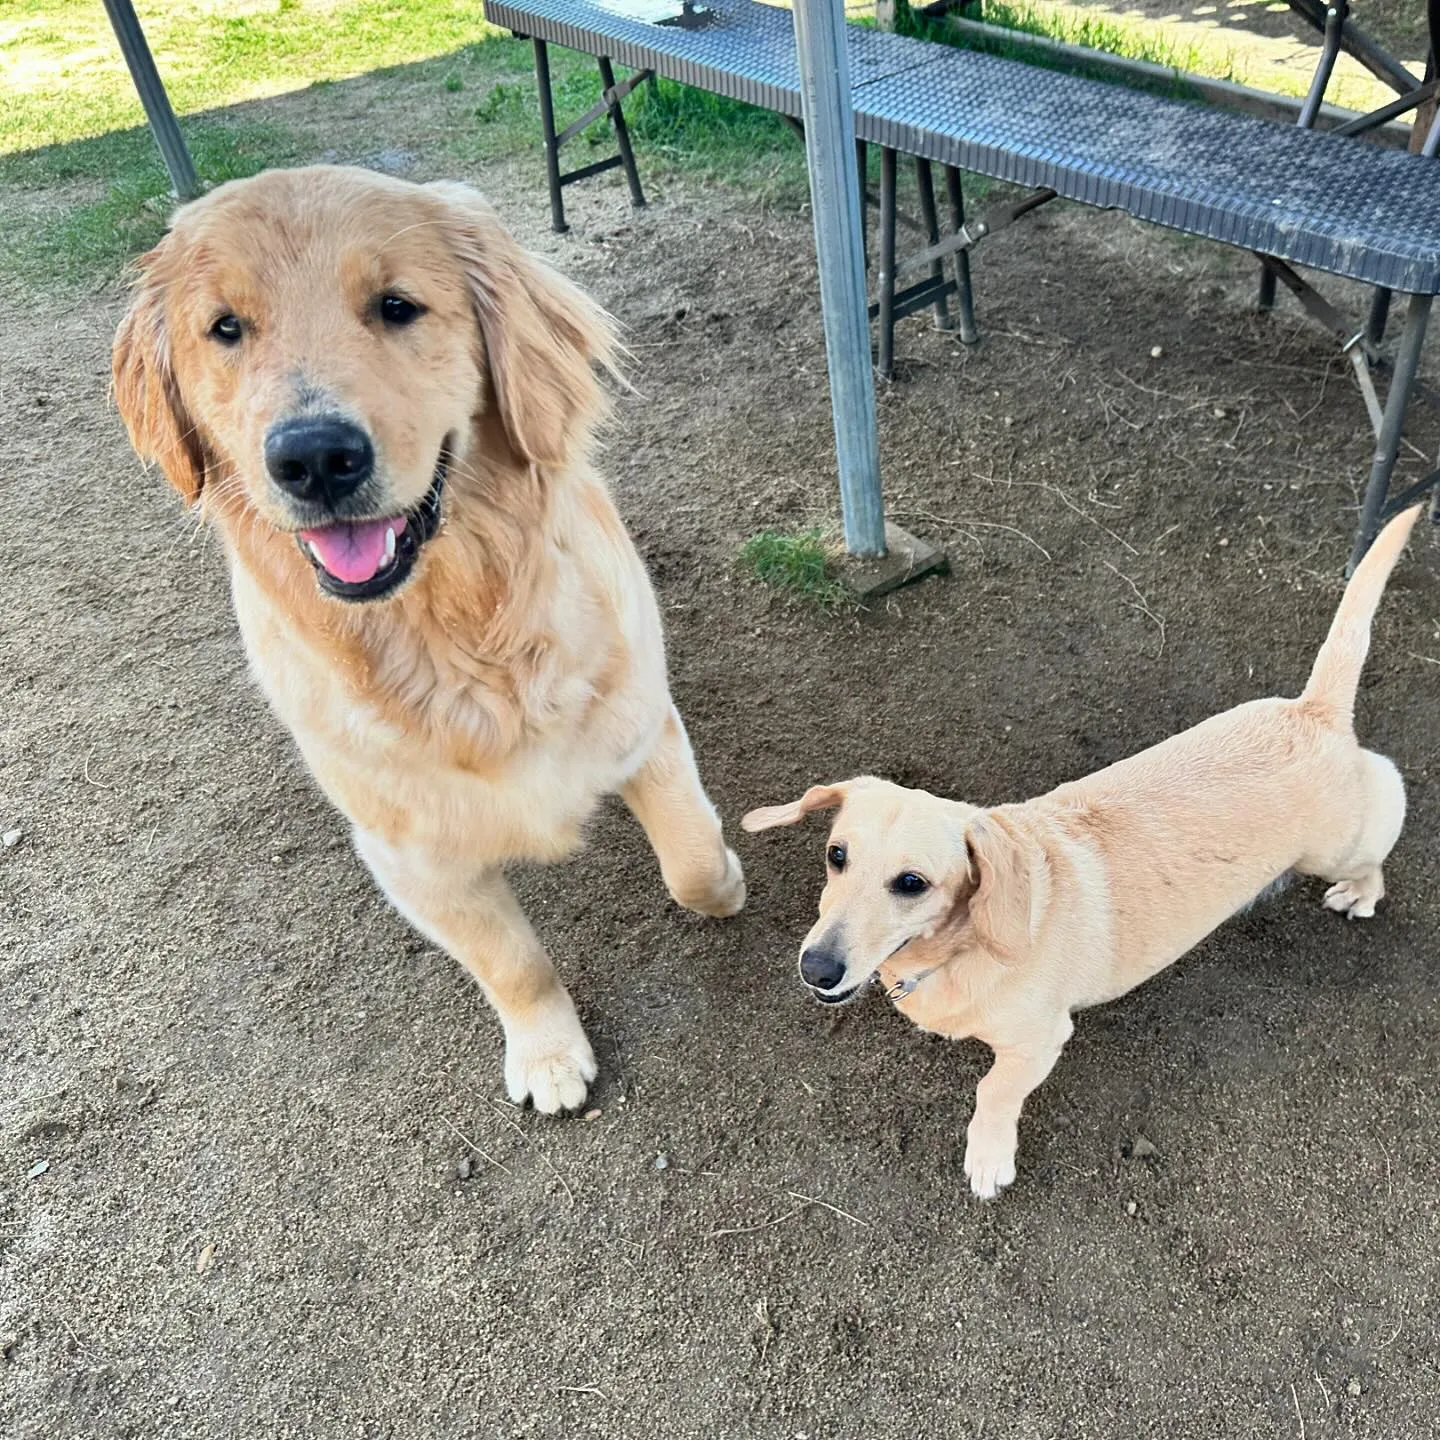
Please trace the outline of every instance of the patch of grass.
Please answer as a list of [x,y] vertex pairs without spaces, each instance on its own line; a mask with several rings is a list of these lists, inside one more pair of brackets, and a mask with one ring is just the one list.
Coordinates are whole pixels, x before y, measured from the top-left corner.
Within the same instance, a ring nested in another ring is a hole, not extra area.
[[818,528],[792,533],[763,531],[748,539],[741,548],[739,559],[741,567],[766,584],[799,597],[823,610],[832,611],[854,605],[852,594],[833,576],[830,552]]
[[[0,78],[6,97],[0,124],[0,266],[33,283],[90,278],[109,272],[158,238],[171,205],[168,181],[103,9],[89,0],[9,0],[0,14]],[[528,47],[485,24],[478,0],[275,0],[272,9],[222,13],[208,0],[153,0],[143,8],[148,38],[203,183],[215,184],[272,166],[314,159],[319,146],[276,123],[217,113],[237,104],[310,86],[319,92],[339,80],[389,69],[403,87],[417,61],[434,66],[433,84],[445,96],[479,80],[479,89],[528,67]],[[68,186],[58,208],[45,192]]]
[[1234,78],[1234,57],[1227,54],[1221,62],[1201,44],[1176,40],[1112,17],[1025,3],[1011,5],[999,0],[985,0],[983,15],[984,23],[1167,68],[1228,80]]
[[[1233,52],[1220,53],[1197,43],[1174,40],[1171,36],[1123,19],[1025,0],[984,0],[983,10],[965,15],[1001,30],[1030,35],[1153,65],[1174,72],[1187,72],[1225,80],[1237,79]],[[933,42],[995,54],[1043,68],[1053,68],[1103,81],[1189,98],[1193,91],[1180,78],[1163,82],[1123,76],[1112,69],[1046,53],[1043,49],[1006,41],[1003,36],[984,37],[952,27],[945,17],[930,18],[905,9],[897,17],[897,30]]]
[[803,142],[779,115],[661,78],[637,91],[627,114],[632,132],[652,153],[668,158],[671,164],[700,172],[704,176],[751,187],[765,182],[777,189],[803,193],[808,185]]
[[[38,281],[77,281],[96,274],[117,272],[128,259],[158,242],[174,203],[168,176],[146,131],[105,138],[114,141],[136,142],[133,161],[120,168],[99,199],[62,209],[57,215],[11,238],[6,261],[11,269]],[[268,167],[295,160],[298,147],[289,133],[278,127],[253,124],[232,126],[211,122],[189,126],[187,137],[199,173],[212,183],[248,176]]]
[[[311,161],[324,141],[320,125],[303,137],[279,124],[251,124],[255,101],[306,87],[321,97],[330,86],[362,74],[411,98],[417,84],[456,120],[438,141],[439,151],[467,164],[527,153],[540,165],[539,118],[530,46],[485,24],[479,0],[278,0],[240,14],[207,0],[149,0],[143,17],[149,41],[204,184],[211,185],[273,165]],[[104,274],[159,237],[169,207],[168,184],[102,7],[89,0],[9,0],[0,16],[0,76],[6,92],[0,127],[0,266],[31,282],[79,280]],[[648,176],[682,168],[757,190],[805,192],[804,148],[775,115],[665,82],[642,86],[626,107]],[[599,77],[590,58],[557,48],[550,59],[561,123],[588,108],[599,96]],[[614,140],[603,118],[571,145],[610,153]],[[223,111],[245,104],[245,120]],[[48,193],[66,186],[58,208]]]
[[[647,174],[681,171],[749,188],[802,196],[807,184],[804,145],[778,115],[659,77],[635,90],[625,103],[625,118]],[[492,133],[481,140],[485,150],[493,149],[498,133],[511,132],[524,144],[537,145],[539,133],[538,95],[532,78],[496,82],[474,114]],[[600,99],[600,82],[594,66],[584,61],[557,67],[556,62],[564,52],[552,52],[552,83],[558,124],[563,125]],[[607,154],[615,147],[608,121],[602,117],[566,146],[567,158],[572,147],[587,145]]]
[[[177,113],[186,114],[442,55],[501,32],[485,23],[478,0],[279,0],[275,8],[236,15],[197,0],[166,0],[143,7],[146,34]],[[0,156],[139,126],[144,117],[101,6],[90,0],[8,0],[0,26],[6,104],[0,112]]]

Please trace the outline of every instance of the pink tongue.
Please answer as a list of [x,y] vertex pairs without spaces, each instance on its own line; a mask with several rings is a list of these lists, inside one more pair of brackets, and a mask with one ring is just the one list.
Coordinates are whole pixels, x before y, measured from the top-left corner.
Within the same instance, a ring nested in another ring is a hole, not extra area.
[[387,519],[358,523],[345,523],[302,531],[301,537],[312,549],[323,568],[335,578],[346,583],[362,583],[374,577],[385,563],[388,533],[393,532],[398,539],[406,527],[405,517],[392,517]]

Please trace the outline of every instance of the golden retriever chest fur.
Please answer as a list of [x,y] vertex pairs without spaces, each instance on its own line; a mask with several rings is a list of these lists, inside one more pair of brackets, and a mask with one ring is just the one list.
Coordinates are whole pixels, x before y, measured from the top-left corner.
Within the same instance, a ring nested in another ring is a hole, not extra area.
[[232,552],[232,594],[252,668],[272,707],[292,733],[322,789],[356,826],[399,848],[441,845],[496,864],[514,858],[553,860],[571,851],[597,798],[623,784],[653,745],[668,712],[663,685],[663,641],[643,569],[618,521],[582,556],[565,544],[562,526],[549,537],[544,609],[517,605],[508,620],[503,602],[483,626],[475,613],[360,624],[337,637],[322,626],[295,626],[293,597],[280,595],[252,570],[267,568],[243,541]]

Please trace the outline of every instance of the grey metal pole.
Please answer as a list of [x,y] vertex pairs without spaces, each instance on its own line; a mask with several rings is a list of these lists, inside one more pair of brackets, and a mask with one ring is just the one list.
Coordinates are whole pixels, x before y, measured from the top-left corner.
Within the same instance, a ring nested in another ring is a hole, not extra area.
[[200,192],[200,183],[144,35],[130,0],[104,0],[105,7],[177,196],[181,200],[194,199]]
[[846,545],[852,556],[884,556],[886,546],[865,271],[863,224],[855,156],[855,132],[842,0],[793,0],[808,164]]
[[1356,538],[1345,574],[1351,575],[1379,531],[1381,514],[1388,496],[1390,482],[1397,458],[1411,392],[1417,373],[1434,296],[1414,293],[1409,300],[1406,322],[1396,354],[1385,407]]

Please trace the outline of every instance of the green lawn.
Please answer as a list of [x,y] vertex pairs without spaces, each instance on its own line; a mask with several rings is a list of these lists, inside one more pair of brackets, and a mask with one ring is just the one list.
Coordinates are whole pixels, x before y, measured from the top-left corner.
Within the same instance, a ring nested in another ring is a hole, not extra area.
[[[366,119],[372,149],[414,144],[432,173],[530,152],[539,164],[539,123],[530,46],[486,24],[477,0],[228,0],[226,14],[188,0],[152,0],[138,11],[203,180],[211,184],[274,165],[314,160],[329,148],[327,115],[345,119],[353,136],[357,109]],[[158,236],[171,203],[168,183],[99,0],[9,0],[0,20],[0,76],[7,102],[0,109],[0,265],[33,283],[89,282],[110,273]],[[642,88],[626,106],[650,176],[675,168],[801,197],[805,182],[802,146],[776,116],[665,82]],[[573,116],[599,97],[594,63],[559,49],[551,54],[557,108]],[[311,101],[308,128],[293,121],[294,106],[257,103],[303,90]],[[575,144],[610,144],[603,124]],[[340,158],[364,155],[353,143]]]
[[[339,80],[380,68],[430,59],[500,34],[484,22],[479,0],[356,0],[332,5],[308,0],[281,0],[228,14],[182,0],[142,0],[136,8],[175,107],[181,115],[268,96],[316,82]],[[94,137],[141,124],[143,116],[99,0],[8,0],[0,24],[6,103],[0,114],[0,155]]]

